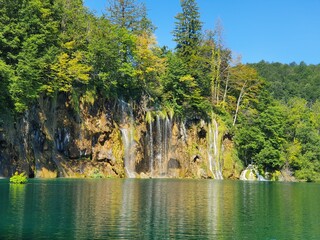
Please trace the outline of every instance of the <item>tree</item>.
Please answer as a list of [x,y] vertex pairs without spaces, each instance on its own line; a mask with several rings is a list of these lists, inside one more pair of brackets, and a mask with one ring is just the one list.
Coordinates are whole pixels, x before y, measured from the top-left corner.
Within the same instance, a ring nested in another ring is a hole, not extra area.
[[150,20],[148,19],[145,4],[139,3],[135,0],[108,0],[109,4],[107,8],[107,18],[114,24],[120,27],[128,30],[135,33],[148,32],[153,32],[154,28]]
[[58,40],[59,12],[57,6],[52,1],[48,0],[40,1],[36,0],[24,1],[10,1],[1,1],[0,31],[0,51],[1,57],[11,68],[14,72],[14,76],[10,77],[9,87],[10,95],[13,100],[16,110],[20,112],[24,111],[30,103],[37,99],[44,83],[48,81],[48,72],[49,64],[54,61]]
[[293,98],[288,101],[286,112],[287,116],[287,138],[290,143],[287,149],[288,158],[287,160],[290,167],[295,170],[295,177],[308,180],[315,180],[317,177],[317,169],[320,164],[320,150],[319,119],[319,103],[317,102],[310,108],[307,101],[301,98]]
[[177,54],[187,63],[189,63],[192,56],[197,54],[199,46],[200,46],[201,38],[202,24],[200,20],[200,16],[199,11],[197,4],[195,0],[181,0],[180,2],[182,9],[182,13],[178,13],[175,18],[176,18],[175,29],[173,32],[174,40],[177,44],[176,46]]
[[12,109],[12,104],[11,99],[9,93],[9,86],[10,78],[11,80],[14,76],[14,74],[10,66],[7,65],[4,61],[0,59],[0,80],[1,78],[0,85],[1,92],[0,97],[0,114]]
[[285,132],[286,128],[286,118],[284,108],[284,106],[277,102],[273,102],[260,112],[255,110],[247,111],[247,114],[241,118],[241,122],[235,137],[235,141],[237,145],[239,156],[246,164],[253,163],[257,165],[261,171],[268,170],[268,171],[281,170],[285,163],[285,155],[284,146],[287,144]]
[[135,75],[138,81],[138,84],[144,92],[150,97],[159,96],[162,92],[162,88],[160,80],[161,75],[163,75],[165,71],[166,65],[166,58],[159,56],[160,49],[156,47],[156,41],[154,36],[150,36],[145,33],[137,37],[136,47],[135,54],[135,61],[137,62],[135,71]]
[[264,61],[254,64],[250,64],[250,66],[256,69],[261,77],[267,80],[268,85],[266,86],[271,93],[274,98],[281,100],[287,101],[293,97],[300,97],[305,99],[310,102],[315,102],[318,97],[320,93],[320,80],[319,82],[320,74],[320,65],[306,65],[303,63],[298,65],[294,64],[269,63]]
[[121,63],[119,55],[121,51],[119,40],[123,41],[123,36],[122,32],[126,32],[126,30],[119,30],[117,26],[111,24],[109,20],[103,17],[100,18],[92,17],[90,19],[90,30],[87,35],[88,47],[88,53],[87,55],[88,63],[92,68],[90,79],[90,84],[88,84],[88,87],[95,87],[103,97],[117,97],[117,88],[123,81],[122,75],[119,71]]
[[164,103],[172,106],[175,110],[176,114],[184,117],[188,116],[189,119],[195,118],[208,117],[208,113],[210,112],[210,105],[206,98],[201,94],[201,89],[198,84],[195,78],[189,74],[188,68],[186,64],[176,55],[171,52],[168,56],[168,66],[163,81],[164,86],[163,95],[163,99]]
[[258,91],[261,87],[263,82],[261,78],[259,76],[256,70],[250,67],[245,65],[240,64],[230,69],[230,84],[235,94],[238,95],[237,98],[234,115],[233,120],[233,127],[236,123],[239,111],[242,101],[246,98],[247,102],[251,101],[255,101],[255,97],[258,93]]
[[59,22],[60,27],[59,32],[59,39],[62,47],[67,42],[75,41],[75,49],[85,50],[86,46],[86,38],[87,34],[90,30],[90,18],[92,18],[83,5],[83,0],[55,0],[56,4],[60,11],[59,14],[60,15]]
[[53,72],[54,76],[54,80],[52,83],[52,85],[47,87],[47,91],[52,92],[65,92],[69,93],[74,86],[74,82],[82,83],[86,84],[89,80],[89,73],[93,67],[87,65],[87,64],[83,63],[84,54],[80,51],[74,51],[74,47],[75,43],[74,41],[64,44],[65,52],[61,53],[58,57],[57,61],[50,67]]
[[[229,62],[231,58],[230,56],[231,54],[228,49],[224,49],[222,36],[223,30],[222,24],[220,18],[216,23],[215,28],[213,33],[211,33],[211,38],[214,43],[215,44],[211,44],[212,48],[211,62],[211,98],[212,104],[219,105],[221,98],[225,103],[228,88],[229,78]],[[223,98],[221,90],[223,83],[224,85]]]

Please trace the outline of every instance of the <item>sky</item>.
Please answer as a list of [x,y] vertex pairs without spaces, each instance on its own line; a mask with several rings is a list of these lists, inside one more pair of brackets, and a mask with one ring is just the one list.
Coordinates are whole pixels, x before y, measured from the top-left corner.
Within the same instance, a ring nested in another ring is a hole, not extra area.
[[[200,19],[203,23],[203,30],[213,30],[218,18],[223,25],[223,37],[225,46],[232,50],[234,57],[241,56],[243,63],[255,63],[261,61],[288,63],[294,62],[299,63],[303,61],[308,64],[320,64],[320,0],[196,0],[198,5],[201,18]],[[172,49],[176,46],[172,38],[172,32],[175,27],[175,16],[181,11],[180,0],[139,0],[145,3],[149,17],[157,29],[155,32],[159,46],[165,45]],[[84,0],[85,5],[99,16],[106,10],[107,0]]]

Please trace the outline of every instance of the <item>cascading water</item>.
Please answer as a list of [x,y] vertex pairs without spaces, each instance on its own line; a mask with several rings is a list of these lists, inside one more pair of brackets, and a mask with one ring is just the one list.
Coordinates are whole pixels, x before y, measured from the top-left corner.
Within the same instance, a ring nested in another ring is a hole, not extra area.
[[[163,149],[164,162],[167,163],[169,160],[170,149],[171,141],[171,135],[172,135],[171,131],[172,123],[171,125],[171,121],[167,116],[164,120],[164,125],[163,146],[162,150]],[[165,169],[164,169],[165,171],[167,170]]]
[[150,143],[149,152],[149,156],[150,168],[150,172],[151,176],[153,176],[154,170],[154,157],[153,150],[154,152],[153,145],[153,132],[152,121],[150,121],[149,124],[149,145]]
[[157,153],[156,157],[158,164],[159,173],[161,176],[163,169],[163,161],[162,156],[163,158],[162,151],[163,147],[162,145],[163,141],[162,136],[162,132],[160,116],[157,113],[156,118],[156,141]]
[[[84,150],[81,149],[82,147],[83,146],[79,147],[79,158],[85,157],[86,155],[86,149]],[[81,125],[80,123],[79,134],[78,138],[80,142],[82,142],[84,138],[81,127]]]
[[216,173],[218,177],[218,179],[223,179],[222,172],[222,168],[220,160],[220,149],[218,148],[219,146],[219,133],[218,124],[216,120],[217,119],[213,119],[214,127],[215,125],[214,138],[215,153],[216,165]]
[[249,164],[245,170],[243,170],[240,176],[240,180],[249,181],[257,181],[255,180],[262,181],[267,181],[259,172],[257,167],[255,165],[251,164]]
[[23,140],[22,153],[25,155],[22,157],[27,158],[27,152],[29,148],[29,139],[28,137],[30,129],[29,120],[28,121],[29,115],[29,111],[26,111],[24,117],[23,115],[22,124],[22,136]]
[[158,114],[149,121],[148,132],[148,139],[149,159],[150,173],[151,177],[162,177],[167,175],[167,166],[169,158],[170,151],[171,127],[172,127],[171,120],[167,116],[163,118]]
[[187,140],[187,133],[185,125],[185,123],[181,122],[181,127],[180,131],[182,131],[180,133],[182,137],[182,139],[185,143]]
[[257,173],[258,180],[261,181],[267,181],[262,175],[258,174]]
[[[58,128],[56,134],[55,141],[56,149],[60,152],[62,152],[67,151],[67,145],[69,144],[70,140],[70,135],[69,131],[65,128]],[[66,153],[67,156],[67,152]]]
[[213,175],[214,179],[223,179],[222,173],[222,169],[220,161],[219,136],[219,132],[218,125],[217,121],[214,119],[212,120],[213,124],[208,123],[208,158],[209,168],[211,172]]
[[121,116],[121,125],[120,129],[122,136],[122,141],[124,148],[124,162],[125,170],[127,177],[132,178],[136,177],[135,176],[135,144],[136,146],[134,139],[134,120],[132,108],[129,104],[121,100],[119,102],[120,106]]
[[135,144],[134,143],[133,134],[134,134],[131,128],[129,129],[122,128],[121,130],[123,143],[124,147],[124,161],[125,159],[124,165],[125,163],[125,169],[126,173],[129,178],[134,178],[135,176],[133,172],[135,159],[134,148]]
[[211,124],[209,122],[208,127],[208,149],[207,147],[208,155],[208,159],[209,169],[212,174],[214,174],[213,169],[213,152],[212,154],[213,147],[213,135],[212,131],[213,132]]

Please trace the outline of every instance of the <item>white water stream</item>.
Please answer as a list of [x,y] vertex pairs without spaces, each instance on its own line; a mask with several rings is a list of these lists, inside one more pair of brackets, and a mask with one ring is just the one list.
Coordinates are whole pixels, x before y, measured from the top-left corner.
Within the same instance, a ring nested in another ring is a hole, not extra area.
[[222,165],[220,161],[220,157],[219,128],[217,121],[214,118],[211,125],[211,123],[208,124],[208,150],[207,148],[208,155],[208,159],[209,167],[210,171],[215,179],[223,180],[222,171]]
[[151,177],[162,177],[167,175],[167,166],[169,159],[171,139],[171,126],[172,128],[171,120],[167,116],[163,119],[158,113],[153,120],[149,122],[148,129],[148,141],[149,157],[150,173]]
[[119,102],[120,106],[121,116],[121,124],[120,129],[122,137],[122,141],[124,148],[124,164],[125,170],[127,177],[132,178],[136,177],[135,176],[135,159],[136,153],[135,155],[136,148],[135,150],[136,145],[134,139],[134,120],[133,111],[131,105],[121,100]]

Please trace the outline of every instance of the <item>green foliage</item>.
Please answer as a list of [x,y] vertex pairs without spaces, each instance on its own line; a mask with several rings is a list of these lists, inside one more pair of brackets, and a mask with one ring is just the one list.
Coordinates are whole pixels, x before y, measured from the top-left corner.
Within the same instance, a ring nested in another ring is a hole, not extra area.
[[247,164],[252,162],[257,165],[260,170],[265,170],[271,172],[279,171],[286,167],[292,171],[294,175],[297,179],[309,181],[316,181],[319,177],[320,151],[320,140],[318,120],[318,104],[317,102],[312,105],[308,104],[305,99],[297,98],[288,99],[288,103],[276,101],[269,101],[267,97],[264,99],[260,98],[255,111],[247,111],[242,113],[240,118],[241,120],[238,129],[235,133],[235,138],[240,158]]
[[182,57],[185,62],[189,62],[192,56],[197,54],[197,50],[200,44],[202,24],[200,20],[200,16],[199,11],[197,4],[195,0],[183,0],[179,2],[181,3],[182,12],[177,14],[176,19],[177,20],[175,29],[173,33],[175,42],[176,41],[177,45],[176,47],[178,55]]
[[58,39],[58,10],[52,1],[46,0],[42,1],[34,0],[28,1],[1,1],[1,10],[0,25],[2,26],[0,32],[0,57],[10,66],[14,73],[10,79],[9,88],[10,95],[18,112],[25,110],[29,104],[38,98],[43,83],[47,81],[48,77],[46,73],[49,63],[53,61],[55,49]]
[[94,104],[95,100],[97,97],[96,90],[94,89],[87,89],[83,95],[81,97],[81,102],[86,103],[92,105]]
[[107,16],[110,21],[121,28],[124,28],[135,33],[148,32],[152,32],[154,28],[149,18],[148,20],[145,4],[139,3],[135,0],[109,0],[107,10]]
[[191,118],[195,117],[199,118],[202,116],[207,117],[210,110],[210,105],[208,101],[201,93],[201,89],[196,81],[194,77],[189,74],[186,66],[181,59],[175,55],[169,55],[168,64],[168,70],[164,76],[163,80],[164,88],[164,92],[162,98],[165,103],[169,102],[177,116],[188,116]]
[[24,184],[28,182],[28,180],[24,172],[19,174],[20,173],[16,172],[15,173],[10,179],[10,183],[17,184]]
[[74,82],[86,84],[89,82],[89,72],[91,71],[92,67],[82,63],[84,58],[84,54],[79,51],[72,52],[75,43],[73,40],[72,42],[68,42],[64,44],[64,48],[70,51],[70,54],[64,52],[59,55],[56,62],[50,67],[52,71],[54,76],[54,80],[51,84],[51,86],[48,86],[47,89],[48,92],[53,92],[57,91],[62,92],[70,92],[74,85]]
[[94,169],[90,172],[89,177],[92,178],[97,179],[106,177],[104,175],[99,169],[96,168]]
[[137,37],[136,42],[136,48],[134,54],[135,60],[137,64],[134,73],[134,77],[136,78],[137,84],[140,89],[147,94],[152,97],[159,97],[162,93],[162,87],[160,81],[160,77],[165,71],[166,66],[165,65],[165,59],[156,53],[160,50],[156,46],[156,42],[154,37],[144,33]]
[[253,163],[260,169],[271,171],[280,169],[284,166],[285,162],[283,147],[286,142],[285,139],[285,117],[282,105],[275,103],[269,106],[261,112],[247,112],[247,116],[242,116],[242,120],[239,131],[236,132],[235,140],[239,150],[240,158],[244,160],[246,164]]
[[12,109],[12,102],[10,98],[9,91],[9,84],[10,80],[14,77],[14,73],[9,65],[8,65],[3,61],[0,58],[0,80],[1,78],[0,84],[0,88],[2,92],[1,91],[0,98],[0,106],[2,106],[0,109],[0,114]]
[[148,111],[146,114],[145,121],[149,124],[153,122],[154,120],[153,115],[151,111]]
[[[91,28],[87,35],[88,43],[88,52],[86,56],[89,63],[92,67],[91,84],[94,84],[99,91],[103,96],[117,96],[117,89],[120,84],[124,81],[123,76],[119,71],[121,60],[119,54],[121,46],[118,41],[124,41],[124,35],[128,34],[123,30],[119,31],[115,26],[111,25],[109,21],[103,18],[90,18],[91,24]],[[127,41],[131,42],[131,39]]]
[[270,63],[263,61],[256,64],[252,64],[252,67],[256,68],[260,75],[268,81],[267,90],[277,99],[287,101],[293,97],[298,97],[306,99],[309,102],[315,102],[319,98],[320,92],[320,84],[319,80],[320,76],[320,65],[306,65],[303,61],[299,64],[294,63],[288,64],[274,63]]

